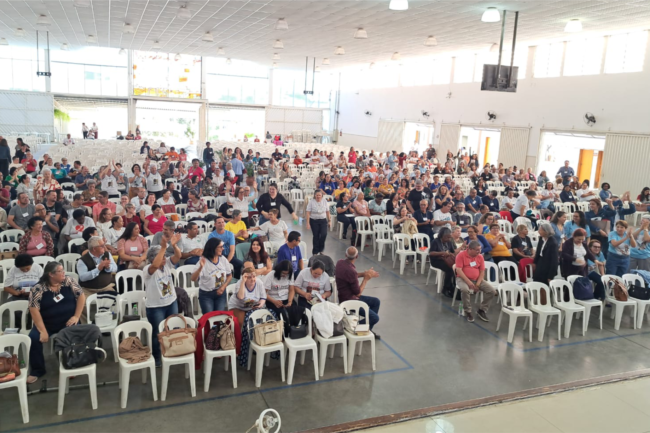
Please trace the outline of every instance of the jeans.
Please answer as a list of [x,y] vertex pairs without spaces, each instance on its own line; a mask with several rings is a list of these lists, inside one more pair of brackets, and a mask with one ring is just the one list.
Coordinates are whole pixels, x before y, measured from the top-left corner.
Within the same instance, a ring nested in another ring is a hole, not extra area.
[[630,257],[609,252],[605,266],[606,270],[606,274],[611,275],[616,275],[622,277],[627,271],[629,267],[630,263]]
[[346,216],[342,213],[341,213],[337,215],[337,221],[343,223],[343,237],[345,238],[347,231],[349,226],[352,225],[353,232],[354,231],[356,231],[357,227],[354,218],[350,218]]
[[221,295],[217,295],[217,290],[207,291],[203,290],[199,290],[199,302],[203,315],[213,311],[227,311],[227,293],[225,290]]
[[548,209],[554,212],[555,211],[555,207],[552,200],[542,200],[538,209]]
[[[360,295],[359,300],[366,303],[369,308],[369,327],[371,331],[374,326],[379,320],[378,314],[380,306],[380,300],[375,297]],[[365,317],[365,311],[361,310],[359,313],[360,317]],[[365,319],[361,320],[360,319],[360,323],[365,323]]]
[[193,256],[186,259],[185,260],[184,264],[187,265],[194,265],[199,262],[200,258],[200,256]]
[[[234,269],[233,277],[239,279],[241,278],[241,270],[243,266],[243,262],[235,256],[234,255],[230,261],[230,263],[233,265]],[[231,247],[234,248],[234,246]]]
[[595,286],[594,291],[594,298],[600,300],[605,300],[605,291],[604,286],[602,282],[601,277],[597,272],[593,271],[589,273],[588,278],[593,282]]
[[158,339],[159,329],[159,324],[165,320],[168,317],[172,315],[178,314],[178,305],[176,299],[172,304],[163,307],[151,308],[147,307],[146,310],[147,319],[152,326],[152,353],[156,361],[159,362],[161,358],[161,353]]
[[[29,334],[29,338],[31,339],[31,345],[29,355],[30,371],[30,375],[37,377],[40,377],[46,374],[45,360],[43,353],[43,343],[40,342],[40,331],[34,325]],[[62,329],[45,328],[51,340],[53,335]]]
[[324,251],[328,228],[327,223],[327,219],[310,219],[310,224],[313,234],[313,240],[312,255],[314,255]]

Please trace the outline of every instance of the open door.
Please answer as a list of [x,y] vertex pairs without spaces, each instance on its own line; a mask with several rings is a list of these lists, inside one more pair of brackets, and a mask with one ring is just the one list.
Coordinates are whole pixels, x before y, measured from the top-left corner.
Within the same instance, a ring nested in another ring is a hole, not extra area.
[[598,154],[597,165],[596,169],[594,186],[593,187],[599,188],[601,184],[600,179],[601,175],[601,171],[604,153],[603,151],[599,151]]
[[580,152],[578,168],[578,177],[580,182],[583,182],[585,180],[589,180],[591,177],[594,155],[594,150],[586,149],[581,149]]

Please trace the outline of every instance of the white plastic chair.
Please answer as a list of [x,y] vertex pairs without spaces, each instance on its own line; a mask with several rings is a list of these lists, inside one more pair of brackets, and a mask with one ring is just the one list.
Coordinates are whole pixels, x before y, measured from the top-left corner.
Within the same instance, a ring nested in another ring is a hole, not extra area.
[[[631,297],[628,299],[635,301],[637,304],[637,313],[636,317],[637,321],[637,328],[641,329],[643,321],[643,318],[647,310],[650,305],[650,300],[643,300]],[[634,274],[624,274],[623,279],[629,288],[630,284],[635,284],[645,288],[645,283],[642,277],[638,275]]]
[[497,222],[501,231],[507,234],[512,235],[513,233],[512,224],[508,221],[504,219],[498,219]]
[[611,318],[615,319],[615,330],[619,330],[621,320],[625,307],[633,307],[633,329],[636,329],[637,317],[637,302],[629,297],[627,301],[620,301],[615,299],[612,286],[614,280],[617,280],[625,285],[624,279],[614,275],[602,275],[601,279],[605,288],[605,292],[606,296],[605,303],[608,303],[612,305]]
[[[327,356],[329,352],[329,358],[333,358],[336,345],[341,344],[341,357],[344,358],[344,374],[348,373],[347,339],[345,335],[333,336],[327,338],[323,337],[318,331],[315,334],[316,341],[319,345],[319,376],[323,378]],[[322,309],[326,308],[326,303],[320,303],[312,306],[312,312],[315,309]],[[337,302],[336,298],[333,302]]]
[[[161,401],[165,401],[167,392],[169,377],[169,370],[172,365],[185,365],[185,375],[186,379],[189,378],[192,397],[196,397],[195,370],[195,353],[174,357],[164,357],[161,350],[162,370],[162,378]],[[167,322],[169,329],[180,328],[185,327],[185,323],[181,317],[171,317]],[[196,323],[193,318],[184,317],[188,327],[196,328]],[[161,321],[159,325],[159,332],[163,332],[165,327],[165,321]]]
[[19,243],[20,240],[25,233],[23,230],[17,229],[10,229],[2,232],[0,232],[0,242],[12,242]]
[[[97,294],[93,294],[86,297],[86,316],[89,324],[91,323],[90,318],[91,307],[93,303],[97,303]],[[101,333],[111,332],[111,338],[113,338],[114,331],[118,324],[117,318],[112,320],[110,325],[103,327],[99,327]],[[114,359],[116,363],[118,360],[119,354],[117,346],[113,346]]]
[[18,243],[14,242],[3,242],[1,243],[0,244],[0,252],[18,251],[20,247]]
[[125,292],[118,295],[116,300],[118,317],[118,322],[122,322],[125,315],[135,315],[135,309],[133,308],[134,304],[137,304],[137,315],[139,315],[141,320],[146,320],[145,291],[141,290],[137,291],[133,291]]
[[377,260],[380,262],[386,246],[390,247],[392,256],[394,252],[393,248],[394,244],[392,237],[391,231],[388,225],[382,224],[376,224],[373,226],[373,230],[375,237],[373,246],[378,250],[378,256]]
[[517,284],[521,284],[517,266],[514,262],[506,261],[502,261],[498,263],[498,265],[500,271],[504,282],[511,282]]
[[[603,312],[604,306],[602,301],[596,299],[582,300],[574,299],[575,303],[581,306],[585,307],[585,314],[587,318],[587,322],[589,321],[591,309],[593,307],[599,308],[600,329],[602,330],[602,326]],[[568,282],[572,288],[575,281],[580,276],[574,275],[568,277]],[[559,279],[559,273],[557,279]]]
[[66,272],[76,272],[76,265],[81,256],[80,254],[72,253],[62,254],[56,257],[56,261],[62,264]]
[[[250,340],[247,370],[250,370],[252,359],[252,352],[256,351],[256,363],[255,386],[259,388],[261,386],[261,382],[263,370],[265,363],[268,367],[269,359],[263,359],[267,356],[276,351],[280,351],[281,372],[282,382],[285,382],[285,350],[283,342],[281,342],[265,346],[260,346],[254,342],[252,331],[254,329],[248,325],[250,324],[246,322],[245,332],[249,332]],[[274,320],[273,317],[268,310],[264,309],[254,311],[250,316],[248,320],[253,322],[253,328],[257,323],[259,319],[261,321]]]
[[[126,293],[129,291],[134,291],[138,290],[138,280],[140,280],[140,291],[144,291],[143,274],[142,270],[134,269],[120,271],[116,275],[116,290],[120,293]],[[129,281],[131,284],[129,289]]]
[[519,217],[514,220],[513,225],[512,225],[516,232],[517,227],[520,225],[524,225],[528,228],[529,232],[535,231],[534,230],[532,223],[528,218],[523,217]]
[[[532,312],[524,307],[524,295],[523,288],[516,284],[509,282],[499,284],[499,289],[502,306],[498,319],[496,331],[499,331],[503,313],[506,313],[509,317],[509,326],[507,339],[508,343],[512,343],[517,320],[520,316],[525,318],[524,329],[528,320],[533,318]],[[532,342],[532,325],[529,329],[529,341]],[[520,301],[520,305],[516,306],[518,298]]]
[[[15,313],[20,312],[22,313],[21,326],[19,329],[18,333],[27,335],[30,330],[26,329],[28,310],[29,312],[29,302],[26,300],[17,300],[0,304],[0,327],[0,336],[5,331],[4,324],[8,323],[8,328],[16,328]],[[5,312],[8,316],[9,321],[3,320]]]
[[[588,321],[588,317],[585,313],[585,307],[577,304],[576,305],[573,293],[572,284],[564,280],[555,279],[550,282],[550,287],[552,294],[553,305],[562,312],[561,320],[564,320],[565,327],[564,332],[564,337],[569,338],[572,321],[574,313],[583,314],[582,335],[584,336],[586,332]],[[570,298],[567,302],[564,298],[566,292]]]
[[85,242],[83,238],[80,237],[80,238],[71,239],[68,243],[68,251],[71,252],[72,250],[72,246],[75,245],[81,245]]
[[361,252],[364,251],[366,239],[369,237],[372,242],[373,238],[373,232],[371,228],[370,218],[366,217],[355,217],[355,220],[357,228],[357,232],[355,240],[355,243],[360,235],[361,237]]
[[146,236],[145,239],[148,243],[149,247],[151,247],[151,243],[153,242],[154,235],[148,235],[150,236]]
[[300,364],[304,365],[306,351],[312,350],[312,355],[314,367],[315,379],[317,382],[319,378],[318,359],[318,353],[316,341],[312,337],[312,317],[310,309],[305,309],[305,314],[307,317],[307,322],[308,331],[307,336],[299,339],[292,339],[289,337],[285,337],[284,343],[288,356],[287,360],[288,364],[287,384],[291,386],[293,377],[297,353],[301,352]]
[[437,294],[441,293],[443,285],[445,274],[445,272],[441,269],[434,267],[431,263],[429,269],[427,276],[427,279],[425,285],[428,285],[430,276],[433,271],[434,275],[434,280],[436,284],[437,288]]
[[46,264],[50,262],[54,262],[58,261],[54,258],[49,256],[36,256],[38,257],[33,257],[34,264],[38,264],[39,265],[43,268],[45,268]]
[[[375,334],[371,331],[367,331],[366,335],[360,335],[344,330],[344,334],[348,341],[348,372],[352,372],[357,342],[359,345],[358,357],[362,354],[363,341],[370,341],[371,345],[372,367],[374,372],[376,368]],[[365,316],[365,323],[369,324],[369,313],[370,309],[366,303],[358,300],[350,300],[342,303],[339,305],[349,313],[353,311],[359,312],[363,309]]]
[[[154,401],[158,400],[157,384],[155,360],[151,353],[148,359],[134,364],[129,364],[126,359],[118,358],[119,362],[119,387],[121,390],[121,409],[126,408],[127,402],[131,371],[138,370],[142,370],[142,383],[146,385],[147,377],[147,369],[149,369],[151,380],[153,396]],[[134,334],[144,342],[142,334],[143,330],[147,335],[146,344],[151,350],[152,346],[152,325],[146,321],[131,321],[118,326],[113,333],[113,347],[119,347],[120,338],[122,334],[126,337]]]
[[[458,285],[458,283],[460,279],[456,271],[456,267],[454,264],[453,268],[452,268],[456,277],[455,279],[456,283],[454,287],[454,293],[452,298],[452,302],[451,306],[453,307],[455,304],[456,299],[458,291],[460,291],[460,289]],[[482,302],[483,298],[483,291],[478,290],[480,291],[475,292],[471,291],[469,292],[471,298],[471,295],[476,295],[476,303]],[[463,316],[465,316],[464,310],[463,308],[462,315]]]
[[[8,351],[13,354],[19,355],[21,345],[23,349],[25,367],[20,369],[20,375],[11,381],[0,383],[0,390],[15,387],[17,388],[22,416],[24,424],[29,423],[29,412],[26,380],[28,376],[29,356],[31,345],[31,340],[28,336],[19,334],[0,335],[0,351]],[[3,416],[4,420],[7,421],[6,412]]]
[[[416,255],[421,261],[421,273],[424,275],[427,258],[429,257],[430,247],[430,239],[428,235],[424,233],[413,234],[413,239],[415,242],[415,251]],[[417,263],[416,265],[416,272],[417,270]]]
[[[561,340],[561,311],[558,309],[552,306],[551,297],[551,292],[547,285],[539,282],[530,282],[525,285],[525,287],[528,293],[528,307],[531,312],[538,314],[538,321],[537,325],[538,329],[538,341],[542,341],[543,339],[548,317],[548,327],[551,324],[553,316],[558,316],[558,340]],[[541,304],[541,294],[543,290],[546,294],[546,304]],[[533,319],[531,319],[531,329],[533,325]]]
[[[203,371],[204,375],[204,392],[208,392],[209,390],[213,361],[216,358],[224,357],[224,365],[225,371],[228,371],[230,361],[232,373],[233,388],[237,388],[236,349],[228,350],[208,350],[205,346],[205,339],[203,339],[204,349]],[[230,316],[226,315],[215,315],[217,316],[210,317],[206,326],[210,329],[216,322],[226,322]],[[230,327],[233,333],[235,332],[234,320],[231,320]]]
[[395,234],[393,238],[394,243],[393,248],[394,252],[393,261],[393,268],[395,267],[395,263],[397,258],[399,257],[400,263],[400,275],[403,275],[406,260],[408,257],[412,257],[414,264],[414,269],[417,274],[417,269],[416,252],[412,248],[409,235],[403,234]]
[[380,224],[385,224],[386,218],[385,216],[381,215],[372,215],[370,218],[372,227],[374,228],[375,225]]
[[[59,373],[58,396],[57,414],[62,416],[64,405],[65,395],[69,393],[69,378],[84,375],[88,375],[89,388],[91,399],[91,403],[93,410],[97,410],[97,395],[96,374],[97,364],[92,364],[83,367],[72,369],[65,368],[62,362],[61,356],[61,352],[59,352]],[[94,349],[104,353],[104,359],[106,359],[106,352],[98,347]]]
[[305,199],[304,201],[303,191],[299,189],[291,189],[290,193],[291,195],[291,203],[293,207],[297,210],[301,208],[304,203]]

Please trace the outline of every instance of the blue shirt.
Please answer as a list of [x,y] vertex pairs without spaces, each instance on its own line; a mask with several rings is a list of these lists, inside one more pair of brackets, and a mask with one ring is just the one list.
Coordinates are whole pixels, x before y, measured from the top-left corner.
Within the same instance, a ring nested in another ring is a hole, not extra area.
[[[413,213],[413,217],[415,218],[418,223],[425,223],[423,222],[430,223],[433,219],[433,213],[429,211],[424,213],[419,209]],[[432,235],[432,226],[429,224],[423,226],[418,225],[418,232]]]
[[486,195],[482,200],[483,204],[484,204],[488,207],[490,212],[499,212],[500,208],[498,197],[493,199],[491,197]]
[[599,193],[599,195],[601,199],[601,201],[606,201],[606,200],[611,198],[612,197],[612,193],[608,190],[605,190],[601,189]]
[[619,241],[623,239],[627,235],[619,236],[616,231],[611,231],[608,236],[609,242],[608,254],[614,254],[620,256],[629,256],[631,247],[629,238],[626,240],[617,247],[614,247],[611,242],[614,240]]
[[244,168],[244,166],[243,162],[236,158],[235,158],[230,161],[232,166],[232,168],[236,175],[241,176],[243,172]]
[[223,234],[219,234],[216,230],[213,230],[208,237],[208,239],[215,238],[219,238],[223,243],[223,255],[228,257],[230,251],[230,247],[235,245],[235,238],[233,233],[227,230],[225,230]]
[[[605,263],[606,261],[602,251],[597,255],[595,255],[596,260],[602,263]],[[595,271],[595,269],[590,269],[595,267],[595,263],[592,261],[587,259],[588,267],[590,268],[589,271]]]
[[471,205],[478,213],[481,203],[482,205],[482,201],[481,198],[477,196],[473,198],[469,196],[465,198],[464,203],[467,206]]
[[[564,233],[567,239],[573,236],[573,232],[577,229],[582,228],[572,221],[566,221],[564,225]],[[591,232],[589,226],[587,225],[586,229],[587,237],[591,237]]]
[[299,269],[298,264],[302,259],[301,252],[299,246],[294,247],[293,249],[289,248],[287,244],[283,244],[278,250],[276,263],[286,260],[292,262],[293,270],[295,274]]
[[566,180],[570,177],[576,176],[573,168],[569,167],[565,167],[563,166],[558,170],[558,174],[560,174],[562,178]]
[[[79,281],[83,282],[91,280],[95,278],[99,275],[100,271],[97,267],[100,263],[102,261],[102,257],[94,257],[89,251],[88,255],[92,258],[96,266],[94,270],[88,271],[87,265],[81,260],[77,260],[77,269],[79,277]],[[110,273],[117,273],[117,266],[114,260],[112,255],[109,254],[110,265],[109,268],[106,268],[102,271]]]

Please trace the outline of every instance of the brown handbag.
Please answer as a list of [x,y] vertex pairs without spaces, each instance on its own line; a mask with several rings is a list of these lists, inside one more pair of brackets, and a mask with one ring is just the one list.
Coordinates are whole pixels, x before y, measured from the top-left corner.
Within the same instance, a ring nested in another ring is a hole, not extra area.
[[624,301],[622,302],[628,301],[628,291],[624,284],[617,280],[613,280],[613,288],[614,296],[617,301]]
[[0,376],[7,375],[13,373],[16,377],[20,376],[21,372],[18,358],[15,354],[10,357],[0,357]]
[[451,267],[452,269],[455,264],[456,263],[455,256],[451,255],[445,255],[443,258],[443,260],[447,266]]
[[[171,315],[165,321],[164,326],[164,330],[158,334],[158,338],[162,355],[166,357],[175,357],[185,355],[196,352],[196,329],[188,327],[186,320],[182,315]],[[173,317],[178,317],[182,319],[185,324],[185,328],[170,330],[167,324],[168,320]]]

